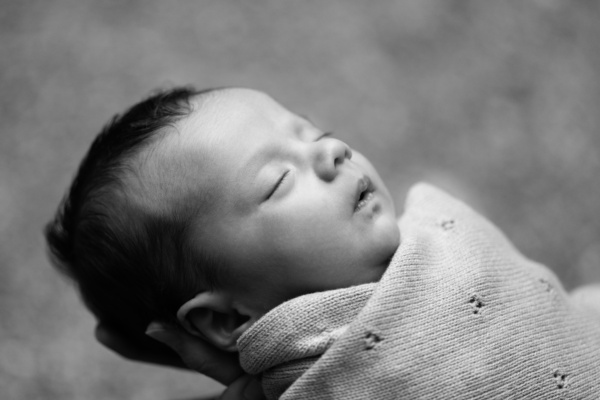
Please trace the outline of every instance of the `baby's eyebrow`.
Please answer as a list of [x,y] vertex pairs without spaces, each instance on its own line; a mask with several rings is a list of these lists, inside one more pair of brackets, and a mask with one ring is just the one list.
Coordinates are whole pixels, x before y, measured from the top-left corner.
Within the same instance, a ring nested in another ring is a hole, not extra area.
[[268,143],[267,145],[259,149],[252,151],[248,158],[240,164],[241,167],[238,172],[237,179],[239,179],[244,176],[248,178],[250,177],[255,178],[257,174],[264,165],[282,152],[282,148],[280,143]]

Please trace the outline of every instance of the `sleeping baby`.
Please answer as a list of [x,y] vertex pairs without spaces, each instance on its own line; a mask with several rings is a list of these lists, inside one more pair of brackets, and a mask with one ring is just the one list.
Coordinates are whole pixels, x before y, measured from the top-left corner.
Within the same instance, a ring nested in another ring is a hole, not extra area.
[[456,199],[429,185],[419,184],[410,189],[402,217],[397,221],[391,196],[372,164],[363,155],[261,92],[238,88],[199,90],[188,87],[159,92],[114,118],[94,141],[54,219],[45,231],[55,265],[76,281],[86,304],[97,318],[132,332],[144,332],[151,320],[176,325],[222,350],[238,353],[245,372],[260,376],[267,398],[364,399],[429,398],[594,398],[600,391],[600,288],[590,287],[567,294],[550,270],[523,257],[494,226]]

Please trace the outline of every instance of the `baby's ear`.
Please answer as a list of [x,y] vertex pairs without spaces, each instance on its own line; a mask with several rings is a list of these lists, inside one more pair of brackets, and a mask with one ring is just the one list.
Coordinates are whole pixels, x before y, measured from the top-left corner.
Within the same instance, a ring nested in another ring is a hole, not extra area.
[[229,297],[224,293],[218,291],[214,292],[203,292],[191,299],[181,306],[177,313],[177,317],[180,323],[188,333],[203,338],[213,345],[222,350],[232,352],[237,351],[237,340],[256,319],[248,315],[243,315],[232,303]]

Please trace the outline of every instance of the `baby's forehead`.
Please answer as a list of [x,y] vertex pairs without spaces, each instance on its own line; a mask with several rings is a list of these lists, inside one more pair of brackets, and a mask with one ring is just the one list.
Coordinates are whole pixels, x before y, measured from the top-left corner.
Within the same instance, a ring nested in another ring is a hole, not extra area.
[[264,119],[276,122],[292,118],[296,115],[266,93],[261,91],[244,88],[225,88],[212,92],[207,96],[204,95],[195,97],[191,100],[192,111],[189,115],[180,121],[183,129],[198,126],[210,127],[212,125],[217,125],[219,121],[248,120]]
[[[169,205],[176,206],[191,201],[198,203],[212,202],[204,197],[209,195],[218,197],[223,176],[208,176],[202,167],[228,154],[221,154],[224,147],[217,144],[231,135],[240,139],[238,144],[248,151],[258,137],[251,132],[266,131],[280,131],[269,128],[288,126],[292,121],[305,120],[289,111],[266,93],[250,89],[230,88],[204,94],[191,99],[191,112],[171,126],[166,127],[159,137],[135,163],[138,174],[140,199],[149,207],[159,210]],[[200,190],[199,182],[212,188],[208,194]]]
[[212,91],[208,93],[193,97],[194,100],[203,100],[204,104],[217,103],[227,104],[231,106],[253,103],[276,102],[270,95],[262,91],[248,88],[236,87],[232,87],[228,88],[223,88]]

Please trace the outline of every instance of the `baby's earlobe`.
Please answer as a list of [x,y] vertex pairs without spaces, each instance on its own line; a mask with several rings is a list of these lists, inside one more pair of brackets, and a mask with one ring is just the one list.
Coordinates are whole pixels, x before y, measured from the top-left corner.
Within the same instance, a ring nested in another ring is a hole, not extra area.
[[252,317],[240,313],[231,303],[229,296],[219,292],[203,292],[191,299],[181,306],[177,313],[177,317],[182,327],[189,333],[195,336],[202,338],[221,350],[234,352],[237,351],[237,340],[254,321]]

